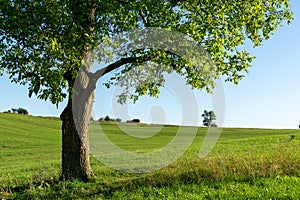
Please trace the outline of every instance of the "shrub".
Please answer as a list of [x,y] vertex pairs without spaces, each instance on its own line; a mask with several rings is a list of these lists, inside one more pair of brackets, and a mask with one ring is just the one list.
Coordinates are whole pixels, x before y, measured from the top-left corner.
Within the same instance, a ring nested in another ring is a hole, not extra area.
[[30,113],[25,109],[23,108],[18,108],[17,111],[18,114],[27,115]]
[[140,119],[133,119],[132,122],[136,123],[140,123]]
[[107,115],[104,119],[104,121],[111,121],[111,118]]

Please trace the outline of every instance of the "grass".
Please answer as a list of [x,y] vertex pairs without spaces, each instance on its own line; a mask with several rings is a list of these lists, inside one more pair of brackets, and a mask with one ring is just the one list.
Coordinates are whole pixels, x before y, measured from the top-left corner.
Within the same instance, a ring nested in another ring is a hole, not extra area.
[[[0,198],[25,199],[300,199],[300,132],[296,130],[241,129],[231,128],[223,129],[222,134],[215,147],[209,155],[202,159],[197,156],[207,130],[206,128],[199,128],[192,144],[182,157],[175,162],[160,170],[147,173],[134,174],[114,170],[92,157],[91,162],[96,178],[87,183],[80,182],[75,180],[65,182],[59,181],[61,157],[61,137],[60,128],[61,124],[58,119],[7,114],[0,113]],[[134,152],[152,152],[171,142],[178,130],[177,126],[164,126],[160,132],[153,137],[145,138],[138,138],[127,135],[116,124],[101,124],[101,127],[112,142],[123,149]],[[160,127],[154,126],[144,131],[142,137],[151,134],[151,130]],[[129,131],[138,133],[140,129],[129,125]],[[99,124],[95,123],[91,125],[91,133],[95,132]],[[189,126],[183,129],[188,135],[191,130]]]

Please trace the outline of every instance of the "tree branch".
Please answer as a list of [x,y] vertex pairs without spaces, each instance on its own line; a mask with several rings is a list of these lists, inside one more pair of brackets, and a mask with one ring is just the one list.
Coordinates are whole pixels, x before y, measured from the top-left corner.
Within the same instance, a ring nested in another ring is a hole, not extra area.
[[114,70],[122,66],[123,65],[131,63],[135,63],[139,62],[140,63],[148,61],[154,58],[156,56],[150,55],[145,55],[143,56],[137,57],[133,57],[123,58],[114,63],[111,64],[106,67],[101,69],[94,73],[94,80],[98,80],[101,77],[108,73],[109,73]]
[[140,10],[138,10],[138,11],[145,26],[146,27],[148,27],[148,19],[146,18],[145,17],[142,11]]

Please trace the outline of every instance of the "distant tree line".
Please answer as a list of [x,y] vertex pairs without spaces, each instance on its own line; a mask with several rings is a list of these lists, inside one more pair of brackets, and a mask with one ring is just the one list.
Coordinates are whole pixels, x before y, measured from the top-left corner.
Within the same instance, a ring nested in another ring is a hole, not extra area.
[[122,119],[118,118],[114,119],[110,117],[107,115],[107,116],[99,118],[98,120],[99,122],[103,121],[107,121],[108,122],[109,121],[122,122]]
[[[115,122],[122,122],[122,120],[123,119],[119,118],[114,119],[110,117],[107,115],[107,116],[99,118],[98,121],[99,122],[105,121],[108,122],[110,121]],[[131,120],[127,120],[126,123],[140,123],[140,119],[133,119]]]
[[11,110],[5,111],[3,112],[5,113],[20,114],[24,115],[28,115],[29,114],[28,110],[27,110],[23,108],[16,108],[18,109],[12,108]]

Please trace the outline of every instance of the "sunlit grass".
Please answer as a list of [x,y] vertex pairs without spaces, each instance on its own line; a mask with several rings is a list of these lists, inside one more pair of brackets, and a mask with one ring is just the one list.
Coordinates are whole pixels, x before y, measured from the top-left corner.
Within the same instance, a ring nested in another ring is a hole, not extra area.
[[[92,157],[92,167],[97,177],[88,183],[83,183],[75,180],[66,182],[60,181],[61,143],[60,123],[59,119],[54,119],[7,114],[0,114],[0,198],[10,197],[20,199],[32,198],[37,199],[85,199],[89,198],[97,199],[205,199],[225,198],[230,199],[245,199],[249,198],[272,199],[278,198],[295,199],[300,196],[300,132],[296,130],[235,129],[224,129],[215,147],[209,155],[202,159],[198,157],[200,148],[207,130],[206,128],[199,128],[193,143],[181,158],[163,169],[143,174],[136,174],[121,172],[111,169]],[[116,145],[126,150],[136,152],[150,152],[161,148],[172,140],[178,130],[177,126],[165,126],[158,135],[148,138],[137,138],[124,134],[116,124],[102,124],[101,127],[109,139]],[[100,125],[96,123],[91,126],[91,131],[97,131],[94,127]],[[189,132],[188,126],[185,132]]]

